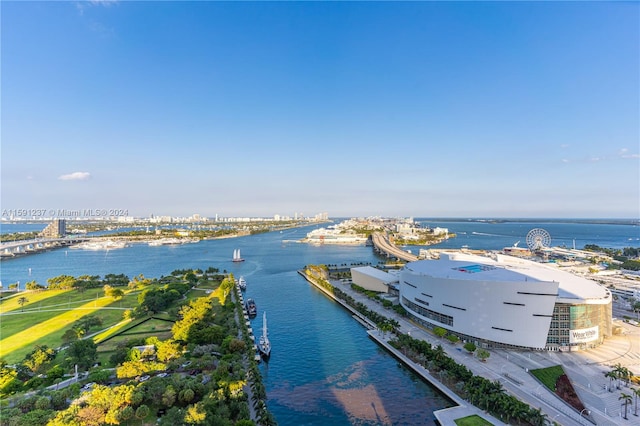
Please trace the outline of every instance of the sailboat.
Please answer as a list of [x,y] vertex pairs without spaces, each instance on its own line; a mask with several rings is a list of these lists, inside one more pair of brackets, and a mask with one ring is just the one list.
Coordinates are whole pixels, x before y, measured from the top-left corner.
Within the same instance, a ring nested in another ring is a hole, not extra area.
[[241,258],[240,251],[240,249],[235,249],[233,253],[233,262],[243,262],[244,260],[245,259]]
[[271,349],[271,345],[268,336],[267,326],[266,311],[263,314],[263,330],[262,334],[259,339],[258,349],[263,357],[268,358],[270,355]]

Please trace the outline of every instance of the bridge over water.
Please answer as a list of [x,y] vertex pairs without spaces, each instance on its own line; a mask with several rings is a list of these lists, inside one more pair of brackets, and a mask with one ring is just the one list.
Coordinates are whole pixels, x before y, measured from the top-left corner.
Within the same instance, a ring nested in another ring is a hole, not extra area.
[[0,244],[0,258],[5,259],[31,253],[36,253],[42,251],[68,246],[80,243],[88,240],[90,238],[84,237],[67,237],[65,238],[34,239],[18,241],[6,242]]
[[410,262],[418,260],[418,256],[414,255],[403,250],[391,243],[386,235],[380,232],[376,232],[372,234],[372,241],[374,246],[377,250],[386,254],[390,257],[394,257],[403,261]]

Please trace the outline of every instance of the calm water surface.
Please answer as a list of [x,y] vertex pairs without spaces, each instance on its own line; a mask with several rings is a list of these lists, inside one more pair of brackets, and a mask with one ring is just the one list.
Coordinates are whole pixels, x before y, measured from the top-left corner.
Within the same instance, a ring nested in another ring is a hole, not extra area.
[[[267,311],[270,338],[273,348],[270,361],[261,365],[268,396],[268,405],[280,425],[434,425],[432,412],[451,404],[406,369],[369,339],[364,329],[342,308],[328,299],[304,280],[296,271],[308,264],[378,263],[381,259],[368,246],[312,246],[289,241],[302,239],[314,226],[281,232],[173,246],[150,247],[144,244],[136,244],[124,249],[101,251],[63,249],[2,261],[0,279],[4,285],[35,280],[44,285],[48,278],[62,274],[70,275],[123,273],[131,277],[141,274],[151,277],[166,275],[175,269],[215,267],[247,279],[247,297],[255,298],[259,312]],[[629,225],[593,225],[574,223],[477,223],[420,220],[424,225],[444,227],[458,236],[437,246],[457,249],[465,244],[474,249],[499,249],[519,241],[524,247],[526,234],[532,228],[541,227],[550,232],[553,245],[563,245],[581,248],[586,244],[596,244],[603,247],[620,248],[640,245],[640,227]],[[241,249],[245,263],[232,263],[231,257],[235,248]],[[262,324],[262,315],[258,315],[251,325],[258,334]],[[3,225],[2,232],[17,232],[9,225]]]

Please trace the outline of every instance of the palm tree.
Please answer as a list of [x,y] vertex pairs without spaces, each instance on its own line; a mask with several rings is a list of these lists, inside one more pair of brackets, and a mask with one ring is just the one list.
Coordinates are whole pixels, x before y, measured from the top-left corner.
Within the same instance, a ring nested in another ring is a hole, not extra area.
[[531,408],[529,411],[528,416],[528,420],[532,425],[537,426],[544,426],[547,422],[547,415],[542,413],[540,408],[536,409]]
[[610,382],[609,387],[609,391],[612,392],[613,392],[612,385],[612,380],[616,378],[616,374],[612,371],[610,371],[604,373],[605,378],[609,378]]
[[619,363],[614,366],[613,372],[618,381],[617,386],[618,389],[620,389],[620,380],[623,379],[628,386],[628,381],[631,374],[630,370],[629,370]]
[[633,375],[633,374],[629,369],[625,367],[621,367],[621,371],[622,377],[623,378],[625,382],[625,386],[628,386],[630,380]]
[[21,307],[21,311],[25,310],[24,309],[24,305],[30,301],[25,297],[23,296],[17,300],[17,302]]
[[633,388],[632,391],[635,397],[635,408],[634,415],[637,416],[638,416],[638,400],[640,397],[640,388]]
[[621,394],[618,399],[618,400],[622,400],[624,402],[625,410],[624,418],[627,420],[627,409],[628,405],[632,402],[632,396],[630,395],[625,393],[621,393]]

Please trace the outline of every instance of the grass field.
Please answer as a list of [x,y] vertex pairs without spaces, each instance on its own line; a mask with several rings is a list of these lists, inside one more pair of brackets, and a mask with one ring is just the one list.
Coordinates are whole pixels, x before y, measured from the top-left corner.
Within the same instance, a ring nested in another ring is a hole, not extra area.
[[560,365],[541,369],[530,370],[531,374],[532,374],[542,383],[554,393],[556,389],[556,384],[558,379],[561,375],[565,374],[561,366]]
[[[77,321],[88,315],[97,315],[102,319],[104,328],[114,325],[122,320],[123,311],[134,307],[137,303],[137,294],[129,291],[122,299],[117,301],[110,297],[104,297],[103,289],[95,289],[84,292],[69,290],[51,290],[35,292],[24,292],[12,297],[4,298],[0,307],[0,357],[11,364],[22,360],[26,354],[30,352],[36,344],[57,347],[61,344],[61,338],[65,331],[71,327]],[[28,301],[22,308],[18,303],[19,297],[25,297]]]
[[487,421],[481,417],[477,415],[469,416],[455,420],[455,424],[458,426],[493,426],[493,424]]
[[[18,293],[9,295],[5,293],[0,301],[0,358],[11,364],[19,362],[32,350],[36,344],[56,348],[62,344],[62,335],[79,320],[89,315],[101,317],[103,331],[94,337],[95,342],[100,342],[132,326],[129,321],[122,321],[124,310],[132,309],[138,305],[137,299],[139,292],[125,289],[125,296],[118,300],[104,296],[104,291],[100,288],[80,292],[76,290],[50,290]],[[155,335],[162,339],[171,337],[171,323],[164,321],[155,320],[143,324],[134,331],[127,330],[137,337],[144,335]],[[220,299],[219,282],[207,282],[199,285],[197,289],[188,292],[186,296],[189,300],[207,295],[207,291],[213,290],[212,296]],[[107,346],[98,350],[103,353],[112,351],[115,347],[110,340]],[[18,302],[23,296],[27,301],[22,307]],[[123,336],[123,340],[134,336]]]

